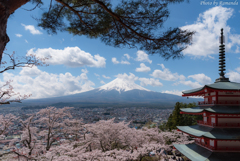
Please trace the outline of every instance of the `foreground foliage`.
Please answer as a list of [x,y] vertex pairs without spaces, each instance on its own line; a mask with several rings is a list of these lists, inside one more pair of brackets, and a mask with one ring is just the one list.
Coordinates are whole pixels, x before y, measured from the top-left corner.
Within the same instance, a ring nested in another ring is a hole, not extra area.
[[188,103],[183,103],[177,102],[175,105],[175,107],[172,113],[169,117],[167,123],[164,124],[160,126],[160,129],[163,130],[170,130],[177,129],[177,126],[188,126],[195,125],[197,124],[197,120],[202,120],[202,116],[200,115],[194,115],[180,114],[180,108],[190,108],[195,107],[197,106],[195,102],[187,104]]

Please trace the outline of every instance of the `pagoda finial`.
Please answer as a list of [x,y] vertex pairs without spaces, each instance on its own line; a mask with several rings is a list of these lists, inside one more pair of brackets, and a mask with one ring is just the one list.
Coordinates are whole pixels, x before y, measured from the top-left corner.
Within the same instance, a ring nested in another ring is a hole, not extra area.
[[220,77],[214,81],[217,82],[229,82],[229,78],[225,78],[224,73],[225,75],[224,71],[226,70],[225,67],[226,67],[225,64],[225,47],[224,42],[225,44],[225,39],[223,33],[223,27],[221,30],[221,35],[219,40],[221,45],[219,47],[219,68],[220,74],[219,72]]

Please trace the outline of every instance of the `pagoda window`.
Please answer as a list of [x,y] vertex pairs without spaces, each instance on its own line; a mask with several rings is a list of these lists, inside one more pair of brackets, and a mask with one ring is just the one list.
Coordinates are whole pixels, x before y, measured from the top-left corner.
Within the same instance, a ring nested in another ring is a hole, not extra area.
[[216,97],[214,97],[216,96],[212,97],[212,101],[216,101]]
[[211,118],[211,123],[216,123],[216,118],[214,117]]
[[208,102],[208,98],[204,98],[204,101],[207,102]]
[[210,140],[210,146],[214,147],[214,140]]
[[204,122],[207,122],[207,117],[204,117]]
[[211,92],[210,94],[211,96],[216,95],[216,92]]
[[218,92],[218,95],[225,95],[225,92]]

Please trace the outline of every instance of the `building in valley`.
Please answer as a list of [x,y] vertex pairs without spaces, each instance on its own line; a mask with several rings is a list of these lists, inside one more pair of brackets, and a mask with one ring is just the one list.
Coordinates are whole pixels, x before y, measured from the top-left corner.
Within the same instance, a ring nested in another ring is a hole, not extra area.
[[204,101],[198,103],[199,107],[181,109],[181,114],[199,115],[203,115],[203,120],[199,120],[197,125],[189,126],[178,126],[177,129],[195,138],[195,142],[192,144],[183,145],[185,144],[174,144],[175,148],[188,158],[193,161],[240,161],[240,83],[230,82],[228,78],[225,78],[224,74],[225,68],[225,53],[224,42],[223,29],[221,29],[219,63],[220,78],[216,79],[215,83],[203,86],[203,87],[186,91],[183,92],[183,96],[200,96],[204,97]]

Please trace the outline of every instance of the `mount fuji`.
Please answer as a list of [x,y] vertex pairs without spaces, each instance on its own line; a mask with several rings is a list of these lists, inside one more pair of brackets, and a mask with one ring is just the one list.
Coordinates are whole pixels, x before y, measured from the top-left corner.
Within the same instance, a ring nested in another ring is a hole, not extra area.
[[176,102],[182,102],[187,103],[201,101],[201,99],[196,99],[192,98],[188,99],[176,95],[157,92],[151,91],[136,84],[132,81],[128,81],[118,78],[117,78],[112,81],[98,88],[88,91],[76,94],[58,97],[47,98],[23,101],[23,105],[27,104],[28,105],[52,105],[56,106],[61,104],[62,105],[73,105],[77,106],[96,105],[103,104],[108,105],[117,104],[148,105],[152,105],[168,107],[173,107]]
[[118,78],[116,78],[116,79],[107,84],[102,86],[98,88],[100,92],[101,91],[108,91],[115,90],[119,92],[119,93],[128,91],[138,89],[136,90],[140,90],[151,91],[149,90],[144,88],[138,85],[133,82],[127,82],[122,79]]

